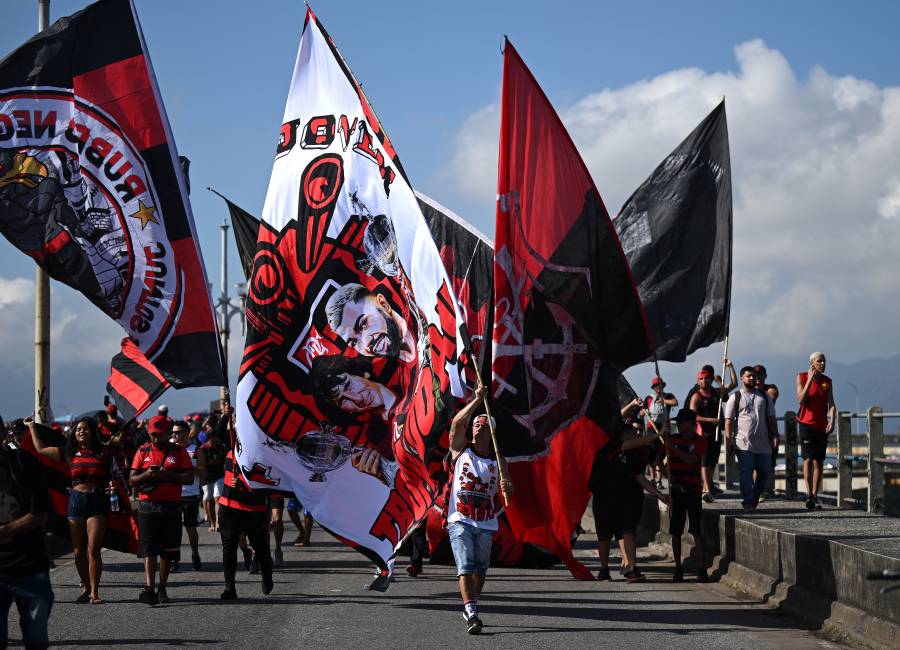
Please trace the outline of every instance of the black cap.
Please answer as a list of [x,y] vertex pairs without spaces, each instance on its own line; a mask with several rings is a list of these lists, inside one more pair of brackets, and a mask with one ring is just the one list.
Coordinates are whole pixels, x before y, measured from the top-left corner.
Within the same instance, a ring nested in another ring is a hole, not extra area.
[[696,421],[697,414],[692,409],[688,408],[681,408],[677,414],[676,418],[676,422],[689,421]]

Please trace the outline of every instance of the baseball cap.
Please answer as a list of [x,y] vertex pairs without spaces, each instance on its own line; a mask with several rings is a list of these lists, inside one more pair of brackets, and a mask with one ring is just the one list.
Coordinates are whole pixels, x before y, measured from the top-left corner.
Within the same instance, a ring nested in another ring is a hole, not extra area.
[[153,433],[162,433],[166,434],[170,433],[172,426],[172,421],[170,418],[163,416],[155,416],[149,419],[148,432]]
[[695,412],[691,409],[687,408],[681,408],[676,416],[676,422],[689,421],[695,421],[697,416]]
[[656,387],[654,386],[660,385],[665,386],[665,382],[658,376],[655,376],[651,382],[651,387]]
[[160,415],[167,415],[168,413],[168,406],[166,405],[160,405],[157,410]]

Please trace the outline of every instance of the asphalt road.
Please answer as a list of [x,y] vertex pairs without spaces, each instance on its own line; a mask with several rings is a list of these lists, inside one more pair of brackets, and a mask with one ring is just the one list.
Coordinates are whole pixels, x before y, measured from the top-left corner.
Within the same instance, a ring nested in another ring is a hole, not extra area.
[[[749,601],[716,584],[671,583],[671,562],[645,557],[640,563],[650,581],[632,586],[619,579],[611,583],[575,581],[562,566],[544,570],[492,569],[479,608],[486,627],[480,638],[466,635],[453,568],[425,564],[426,576],[409,579],[399,562],[399,575],[386,593],[364,592],[372,567],[365,558],[347,549],[316,528],[311,548],[285,547],[285,566],[275,574],[275,589],[269,597],[261,595],[258,578],[240,570],[238,577],[239,602],[223,602],[218,598],[223,588],[218,535],[201,528],[202,571],[183,569],[169,580],[170,604],[151,607],[136,601],[142,582],[141,563],[132,556],[106,551],[101,591],[105,605],[74,604],[79,581],[70,557],[61,557],[51,575],[56,597],[49,628],[53,646],[81,648],[156,648],[189,646],[216,648],[377,648],[464,647],[519,648],[572,648],[606,646],[621,648],[729,648],[833,648],[842,646],[805,630],[795,620]],[[587,538],[578,553],[593,569],[598,565]],[[21,645],[15,608],[10,613],[11,646]],[[293,540],[294,528],[288,524],[284,540]]]

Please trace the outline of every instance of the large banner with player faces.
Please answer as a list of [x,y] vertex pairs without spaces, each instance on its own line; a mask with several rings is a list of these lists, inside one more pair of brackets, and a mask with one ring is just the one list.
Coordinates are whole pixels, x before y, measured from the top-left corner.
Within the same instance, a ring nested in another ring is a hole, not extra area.
[[436,497],[449,424],[462,390],[457,327],[460,312],[449,279],[395,151],[355,79],[314,14],[308,10],[258,235],[246,311],[248,331],[237,391],[237,459],[251,487],[294,491],[320,525],[382,566],[383,579],[372,586],[384,589],[395,549],[415,523],[424,517]]

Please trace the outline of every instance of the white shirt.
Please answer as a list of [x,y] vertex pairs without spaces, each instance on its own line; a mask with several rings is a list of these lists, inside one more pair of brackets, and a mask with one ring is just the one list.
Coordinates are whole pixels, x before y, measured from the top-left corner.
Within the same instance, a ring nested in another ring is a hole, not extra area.
[[496,460],[479,456],[470,448],[466,448],[457,457],[455,461],[448,507],[448,523],[461,522],[481,529],[497,531],[498,526],[495,502],[499,487],[499,468]]
[[[725,413],[725,419],[731,419],[737,416],[736,425],[735,446],[740,450],[763,454],[771,454],[773,450],[769,436],[767,416],[775,417],[774,404],[767,393],[755,390],[751,391],[742,387],[738,393],[729,397],[726,404]],[[737,400],[737,395],[740,395],[740,408],[736,414],[735,404]]]
[[[183,498],[190,497],[201,497],[200,478],[195,472],[192,484],[186,485],[182,485],[182,490],[181,495]],[[198,463],[197,457],[198,451],[198,447],[195,443],[191,443],[184,448],[191,460],[193,467],[196,468]]]

